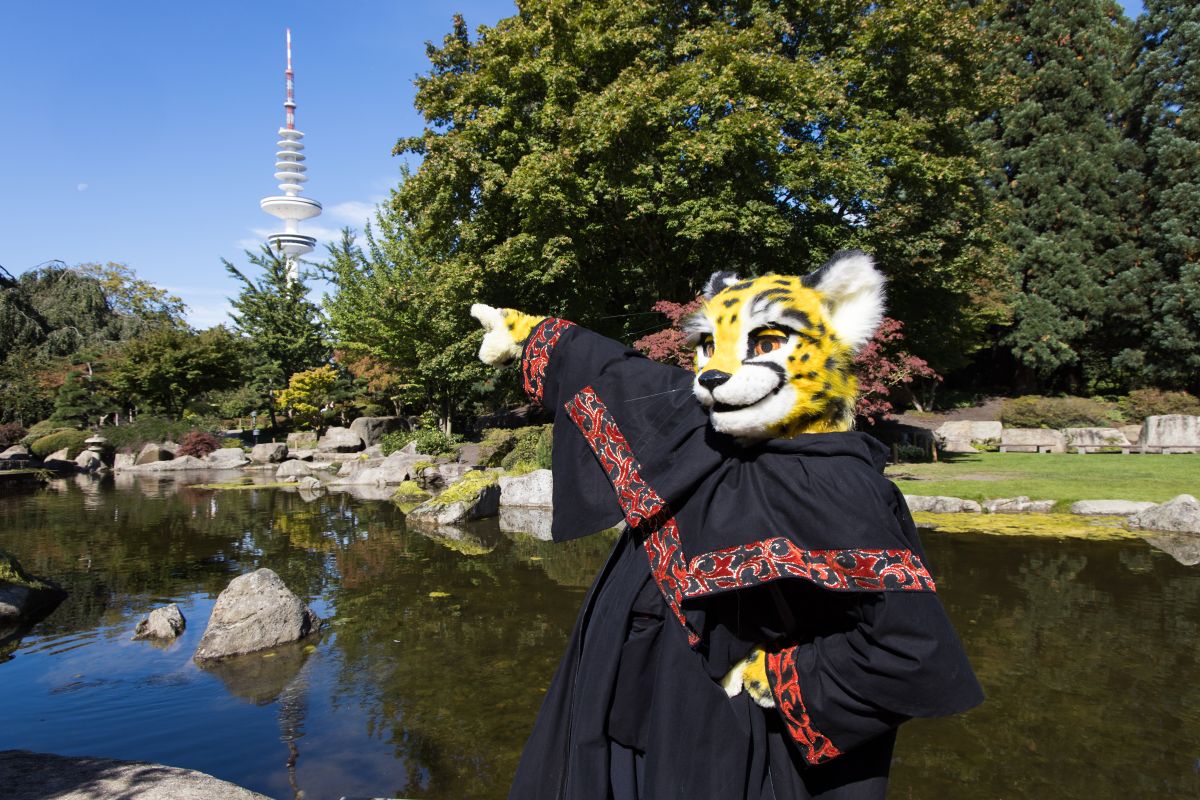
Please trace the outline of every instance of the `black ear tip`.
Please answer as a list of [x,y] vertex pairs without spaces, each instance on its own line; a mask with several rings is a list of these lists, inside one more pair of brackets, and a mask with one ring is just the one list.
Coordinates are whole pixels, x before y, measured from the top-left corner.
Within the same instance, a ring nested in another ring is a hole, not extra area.
[[736,283],[740,280],[737,274],[731,271],[717,271],[712,274],[702,290],[702,296],[707,300],[713,297],[725,288],[732,284]]
[[801,282],[805,287],[812,288],[818,285],[831,268],[844,261],[860,258],[865,258],[873,261],[873,257],[864,250],[855,248],[837,251],[823,264],[816,270],[802,277]]

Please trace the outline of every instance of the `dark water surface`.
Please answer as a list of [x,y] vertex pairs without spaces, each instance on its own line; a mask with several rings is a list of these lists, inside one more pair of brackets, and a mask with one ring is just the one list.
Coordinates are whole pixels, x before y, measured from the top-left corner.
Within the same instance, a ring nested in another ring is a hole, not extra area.
[[[0,645],[0,748],[146,760],[197,769],[276,797],[336,798],[345,795],[427,798],[501,798],[586,589],[612,541],[598,537],[558,546],[482,524],[452,539],[405,530],[403,514],[389,503],[331,495],[307,503],[297,494],[268,489],[217,493],[149,479],[61,482],[49,489],[0,496],[0,548],[14,553],[28,570],[61,582],[71,596],[22,639]],[[926,533],[925,540],[944,601],[965,641],[989,700],[961,718],[909,723],[902,729],[893,772],[892,798],[1200,798],[1200,567],[1186,567],[1139,540],[1106,542]],[[262,566],[273,569],[329,623],[320,637],[265,657],[249,656],[206,671],[190,660],[217,594],[233,576]],[[185,636],[167,648],[128,640],[138,618],[165,602],[178,602],[189,624]]]

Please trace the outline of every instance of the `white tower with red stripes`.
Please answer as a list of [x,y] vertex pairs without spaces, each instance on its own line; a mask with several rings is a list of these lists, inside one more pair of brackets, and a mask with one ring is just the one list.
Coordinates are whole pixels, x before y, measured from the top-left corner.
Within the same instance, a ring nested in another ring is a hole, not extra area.
[[295,129],[294,76],[292,66],[290,28],[287,32],[286,100],[284,104],[286,113],[286,127],[279,129],[274,177],[279,182],[280,195],[265,197],[260,202],[260,207],[267,213],[284,221],[284,231],[267,236],[270,246],[287,260],[289,276],[294,280],[297,275],[297,258],[313,251],[317,239],[299,233],[299,222],[320,215],[323,208],[318,201],[300,195],[307,180],[302,132]]

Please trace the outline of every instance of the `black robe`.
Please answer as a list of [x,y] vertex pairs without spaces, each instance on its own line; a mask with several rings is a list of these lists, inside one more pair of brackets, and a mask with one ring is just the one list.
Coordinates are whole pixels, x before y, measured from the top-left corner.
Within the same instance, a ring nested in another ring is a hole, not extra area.
[[[626,530],[587,596],[568,647],[528,741],[509,796],[515,800],[637,798],[883,798],[896,728],[909,717],[952,714],[979,704],[983,695],[939,601],[903,496],[882,474],[887,451],[860,433],[812,434],[747,447],[713,431],[691,391],[691,373],[649,361],[636,352],[563,320],[547,319],[528,338],[521,365],[526,394],[554,413],[554,538],[563,540],[593,533],[624,521]],[[775,709],[760,708],[744,692],[729,699],[718,681],[756,646],[765,647]]]

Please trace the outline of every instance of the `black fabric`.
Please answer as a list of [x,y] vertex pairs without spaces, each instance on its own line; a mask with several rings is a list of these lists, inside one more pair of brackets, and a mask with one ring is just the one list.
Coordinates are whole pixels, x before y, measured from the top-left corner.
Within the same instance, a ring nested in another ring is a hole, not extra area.
[[[883,797],[896,726],[911,717],[956,713],[980,703],[982,693],[936,595],[929,591],[833,591],[798,578],[718,591],[684,601],[682,609],[699,639],[692,643],[653,579],[643,540],[652,530],[626,531],[588,595],[523,755],[510,798],[590,800],[681,797],[759,800],[814,797],[848,800]],[[859,432],[807,435],[745,447],[713,431],[691,392],[691,372],[658,364],[581,327],[564,330],[549,358],[541,388],[543,405],[554,414],[554,538],[569,539],[611,527],[625,517],[609,477],[563,406],[585,387],[592,387],[637,459],[641,476],[675,516],[685,558],[781,536],[801,550],[908,550],[925,558],[902,495],[882,474],[886,450]],[[812,725],[843,753],[827,763],[808,765],[777,710],[762,710],[743,693],[728,699],[717,681],[755,646],[794,648],[797,678]]]

